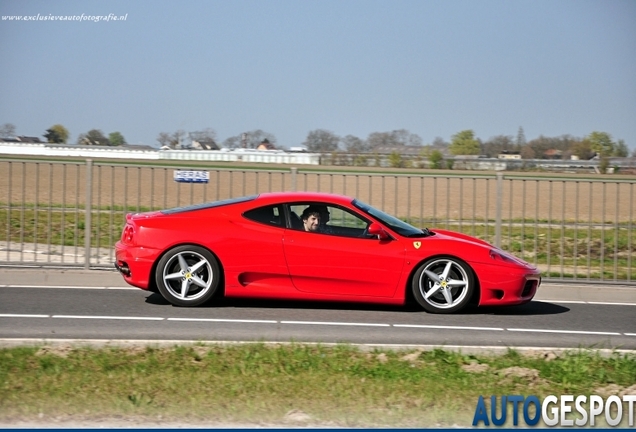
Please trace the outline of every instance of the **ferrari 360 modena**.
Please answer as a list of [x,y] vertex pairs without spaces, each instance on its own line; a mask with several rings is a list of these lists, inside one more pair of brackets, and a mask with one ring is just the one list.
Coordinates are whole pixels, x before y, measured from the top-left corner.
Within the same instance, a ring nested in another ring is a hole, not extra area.
[[354,198],[334,194],[294,192],[260,194],[163,210],[127,215],[121,238],[116,244],[116,267],[129,285],[160,293],[168,302],[178,306],[199,306],[218,297],[377,303],[391,305],[404,305],[411,302],[432,313],[455,313],[469,306],[506,306],[527,303],[533,298],[541,281],[540,272],[532,265],[480,239],[448,230],[418,228]]

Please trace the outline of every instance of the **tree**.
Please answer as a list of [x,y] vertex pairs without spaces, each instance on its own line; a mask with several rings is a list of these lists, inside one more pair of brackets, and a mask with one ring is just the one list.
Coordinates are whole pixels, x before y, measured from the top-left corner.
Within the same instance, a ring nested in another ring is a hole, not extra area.
[[479,141],[474,138],[474,132],[471,130],[464,130],[452,136],[451,144],[449,150],[454,155],[479,155],[481,150]]
[[198,131],[190,132],[190,136],[193,140],[200,141],[204,141],[211,140],[215,142],[216,142],[217,139],[217,135],[215,130],[211,128],[205,128],[205,129]]
[[367,144],[370,149],[387,148],[391,148],[405,146],[422,146],[422,139],[416,134],[411,134],[408,130],[402,129],[386,132],[375,132],[370,134],[367,139]]
[[257,129],[246,133],[246,138],[247,148],[256,148],[266,139],[271,145],[276,146],[276,141],[277,143],[276,137],[272,134],[259,129]]
[[391,153],[388,158],[389,164],[391,167],[398,168],[404,167],[404,161],[402,157],[399,152],[395,151],[391,152]]
[[0,128],[0,138],[11,138],[15,136],[16,126],[10,123],[4,123]]
[[491,157],[495,157],[505,151],[518,151],[517,147],[513,142],[511,136],[499,135],[491,138],[483,144],[483,153]]
[[275,147],[277,140],[275,135],[259,129],[257,129],[227,138],[223,142],[223,146],[230,149],[239,148],[248,148],[253,149],[258,148],[258,146],[266,140],[270,144]]
[[170,145],[171,138],[169,133],[164,132],[160,132],[157,138],[157,140],[159,143],[160,147],[164,147]]
[[109,146],[110,144],[108,138],[104,135],[102,131],[97,129],[93,129],[84,134],[80,134],[77,141],[78,144],[89,145]]
[[69,137],[69,132],[63,125],[59,124],[55,124],[49,128],[43,136],[46,138],[48,143],[66,143]]
[[337,151],[340,138],[332,132],[324,129],[317,129],[309,132],[304,143],[303,143],[309,152],[326,153]]
[[234,137],[230,137],[223,141],[223,147],[230,149],[234,149],[239,147],[240,145],[240,137],[238,136],[232,136]]
[[183,139],[185,138],[186,134],[187,133],[183,130],[180,129],[176,131],[171,135],[171,144],[172,148],[181,148]]
[[526,140],[524,131],[522,127],[519,127],[515,143],[518,149],[520,149],[524,146],[526,145]]
[[348,153],[353,153],[357,154],[366,152],[368,147],[365,141],[355,136],[351,135],[346,135],[342,140],[343,145],[345,149]]
[[448,142],[444,141],[444,139],[440,137],[436,137],[431,145],[432,148],[435,149],[439,150],[443,153],[448,150],[449,146]]
[[108,140],[109,140],[111,146],[116,146],[125,145],[127,144],[125,139],[121,133],[117,131],[109,134]]
[[523,160],[524,159],[535,159],[536,155],[535,151],[532,146],[531,146],[527,144],[520,149],[520,154]]
[[624,140],[620,139],[616,145],[614,149],[614,151],[613,155],[617,157],[627,157],[629,153],[629,150],[624,141]]
[[436,149],[432,151],[428,157],[428,159],[430,163],[430,167],[434,169],[441,169],[444,157],[441,151]]
[[176,132],[172,133],[163,132],[159,133],[157,140],[161,147],[167,146],[173,149],[179,148],[182,140],[185,136],[185,131],[181,130],[177,130]]
[[577,156],[581,160],[588,160],[594,157],[594,151],[592,150],[590,142],[587,140],[583,140],[574,143],[570,149],[573,155]]
[[586,138],[589,142],[592,149],[596,152],[602,157],[610,156],[613,154],[615,145],[611,138],[611,135],[605,132],[594,131],[589,135]]

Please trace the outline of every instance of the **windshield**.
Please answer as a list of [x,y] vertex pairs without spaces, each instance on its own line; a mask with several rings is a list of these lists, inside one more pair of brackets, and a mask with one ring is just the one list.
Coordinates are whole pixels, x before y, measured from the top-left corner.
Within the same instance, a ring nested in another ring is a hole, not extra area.
[[397,233],[405,237],[424,237],[432,235],[427,229],[419,229],[395,217],[362,202],[357,200],[353,200],[352,204],[357,208],[377,219]]

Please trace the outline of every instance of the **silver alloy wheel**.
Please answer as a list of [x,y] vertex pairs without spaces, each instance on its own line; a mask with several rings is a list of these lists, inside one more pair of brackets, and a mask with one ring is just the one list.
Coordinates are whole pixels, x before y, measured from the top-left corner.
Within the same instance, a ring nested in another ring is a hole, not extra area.
[[470,290],[471,279],[464,267],[454,259],[446,258],[441,258],[427,263],[423,270],[419,275],[418,288],[423,300],[437,310],[444,310],[459,307],[464,304]]
[[163,283],[168,292],[174,297],[183,301],[195,301],[206,295],[206,294],[213,284],[215,275],[212,266],[205,256],[191,250],[185,250],[174,255],[169,259],[163,267]]

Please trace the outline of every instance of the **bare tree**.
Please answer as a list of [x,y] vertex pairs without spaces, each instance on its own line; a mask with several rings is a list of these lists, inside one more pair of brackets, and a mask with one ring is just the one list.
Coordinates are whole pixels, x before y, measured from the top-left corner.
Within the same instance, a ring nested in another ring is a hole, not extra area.
[[337,150],[340,139],[337,135],[330,131],[322,129],[318,129],[309,132],[305,142],[303,143],[309,152],[325,153],[332,152]]
[[174,149],[180,148],[182,140],[186,135],[185,130],[178,130],[172,133],[164,132],[159,133],[157,140],[161,147],[167,146],[168,147]]
[[16,129],[15,125],[14,125],[10,123],[4,123],[0,128],[0,137],[3,138],[13,138],[15,135]]
[[181,148],[181,146],[182,142],[186,135],[186,131],[180,129],[176,131],[171,135],[172,138],[171,143],[171,147],[176,149]]
[[276,146],[277,141],[275,135],[264,131],[260,129],[250,131],[228,138],[223,142],[223,146],[231,149],[241,147],[253,149],[257,148],[262,143],[266,140],[271,146]]
[[159,141],[160,147],[170,147],[170,144],[172,139],[170,134],[166,132],[160,132],[157,138],[158,143]]
[[370,149],[389,148],[394,148],[406,146],[422,146],[422,139],[417,134],[413,134],[404,129],[401,129],[388,132],[375,132],[370,134],[367,139],[367,143]]
[[345,149],[348,153],[365,153],[368,149],[367,143],[363,140],[355,136],[351,135],[346,135],[342,140],[343,145]]
[[210,128],[206,128],[200,131],[190,132],[190,137],[194,140],[209,140],[216,141],[217,137],[216,131],[214,129]]
[[482,145],[482,153],[491,157],[495,157],[499,154],[504,152],[517,151],[521,150],[513,143],[511,136],[500,135],[492,137]]
[[231,150],[240,147],[240,136],[232,136],[234,137],[230,137],[223,141],[223,147],[227,148]]

